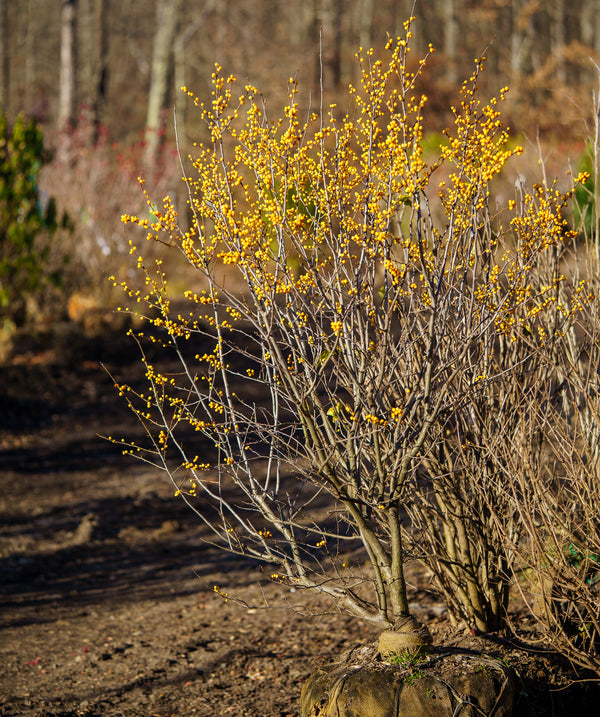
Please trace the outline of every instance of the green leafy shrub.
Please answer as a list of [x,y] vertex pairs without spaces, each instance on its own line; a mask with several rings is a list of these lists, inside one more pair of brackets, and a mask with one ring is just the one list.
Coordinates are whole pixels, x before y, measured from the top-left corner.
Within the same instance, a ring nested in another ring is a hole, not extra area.
[[578,162],[578,170],[589,173],[591,178],[584,184],[579,184],[575,190],[574,214],[575,224],[586,237],[591,238],[596,236],[596,225],[597,221],[596,208],[596,185],[594,173],[594,150],[593,146],[588,146],[585,152]]
[[52,242],[59,228],[68,228],[69,220],[66,214],[59,218],[54,200],[50,199],[43,206],[38,185],[38,178],[41,167],[48,159],[44,146],[42,132],[33,119],[28,119],[20,115],[10,128],[6,115],[0,112],[0,320],[4,324],[22,323],[26,317],[27,298],[36,294],[49,284],[59,285],[61,277],[60,268],[50,268]]

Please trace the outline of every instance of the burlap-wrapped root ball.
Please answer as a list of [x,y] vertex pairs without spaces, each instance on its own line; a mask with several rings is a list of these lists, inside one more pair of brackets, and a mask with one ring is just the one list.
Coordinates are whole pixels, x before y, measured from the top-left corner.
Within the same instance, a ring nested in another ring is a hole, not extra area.
[[423,661],[409,665],[396,665],[376,657],[375,647],[371,659],[366,659],[363,664],[354,659],[316,669],[303,686],[301,697],[301,717],[483,717],[508,717],[512,715],[517,681],[514,673],[501,662],[480,655],[434,650]]
[[398,621],[395,625],[393,630],[387,630],[381,633],[378,640],[378,650],[382,658],[388,658],[397,655],[401,656],[420,655],[424,656],[428,652],[432,639],[428,629],[412,617],[407,617]]

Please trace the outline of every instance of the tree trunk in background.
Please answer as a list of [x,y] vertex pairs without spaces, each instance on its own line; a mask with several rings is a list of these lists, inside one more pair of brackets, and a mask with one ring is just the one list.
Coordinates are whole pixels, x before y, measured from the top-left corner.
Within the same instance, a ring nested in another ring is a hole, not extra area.
[[[581,5],[581,12],[579,20],[580,38],[582,44],[594,50],[598,54],[600,54],[600,0],[588,0]],[[588,78],[593,80],[597,73],[592,63],[589,61],[589,65],[582,67],[581,78],[583,80]]]
[[8,111],[9,107],[9,51],[8,46],[7,17],[7,0],[0,0],[0,108],[4,111]]
[[28,114],[36,114],[34,107],[36,100],[35,93],[36,71],[36,42],[38,34],[38,19],[33,0],[27,0],[24,4],[24,9],[26,25],[23,42],[24,54],[24,70],[23,93],[22,105],[18,108],[23,110]]
[[181,87],[186,86],[186,75],[185,46],[186,38],[184,33],[179,33],[175,40],[173,48],[174,68],[175,99],[174,104],[176,111],[176,124],[177,140],[180,144],[182,153],[186,153],[189,142],[187,128],[187,112],[188,98],[180,92]]
[[457,0],[444,0],[443,5],[443,50],[446,61],[446,80],[449,85],[455,86],[457,82],[457,43],[458,29],[456,5]]
[[511,84],[517,93],[520,89],[521,79],[525,72],[526,59],[529,54],[531,42],[531,36],[528,30],[531,19],[530,7],[531,3],[526,0],[512,0],[512,25],[511,48]]
[[109,32],[109,25],[108,20],[111,11],[110,4],[110,0],[97,0],[97,9],[96,16],[99,29],[98,30],[99,35],[98,40],[99,52],[98,63],[95,75],[95,107],[96,119],[98,123],[102,121],[107,93],[108,85],[108,58],[109,46],[108,42]]
[[[302,2],[296,3],[289,2],[287,5],[289,40],[290,45],[295,49],[306,49],[314,40],[314,34],[312,31],[315,23],[316,13],[314,5],[314,0],[303,0]],[[313,48],[310,48],[311,53]]]
[[[566,30],[565,26],[566,20],[566,15],[565,0],[554,0],[551,4],[550,16],[551,30],[551,39],[552,50],[556,64],[556,77],[562,84],[566,84],[567,80],[565,52],[565,44]],[[589,0],[584,1],[589,3]]]
[[341,82],[341,32],[342,4],[341,0],[319,0],[317,9],[319,26],[321,31],[321,55],[319,65],[319,77],[322,82],[324,90],[333,90],[339,87]]
[[372,33],[374,6],[374,0],[363,0],[360,7],[359,28],[359,45],[366,50],[370,48],[373,44]]
[[[85,93],[84,100],[88,110],[90,120],[96,127],[100,124],[106,95],[107,81],[108,33],[107,18],[110,11],[107,6],[108,0],[80,0],[81,5],[79,15],[81,44],[86,50],[85,57],[82,57],[81,84]],[[94,136],[94,140],[98,137]]]
[[593,43],[594,51],[600,56],[600,4],[599,0],[593,0],[592,4],[594,11],[593,15],[594,23],[594,45]]
[[[352,37],[358,39],[352,46],[348,47],[351,53],[355,54],[360,46],[365,52],[372,47],[374,43],[373,32],[374,0],[362,0],[356,3],[352,17]],[[361,68],[358,63],[353,63],[353,80],[356,84],[360,83],[361,75]]]
[[183,155],[187,153],[189,145],[187,119],[187,109],[190,99],[179,90],[187,84],[186,59],[186,46],[197,33],[202,30],[208,16],[214,11],[221,0],[206,0],[200,12],[178,32],[174,40],[173,48],[174,68],[175,102],[178,141]]
[[[396,0],[392,5],[390,12],[390,35],[395,38],[404,37],[405,33],[404,23],[410,19],[411,15],[416,18],[412,28],[413,35],[411,46],[416,55],[420,56],[427,47],[427,42],[425,42],[426,29],[423,4],[421,1],[414,4],[414,0]],[[432,43],[436,49],[439,49],[439,38],[433,38]]]
[[61,35],[60,58],[59,96],[58,111],[58,130],[66,130],[73,124],[75,117],[75,81],[76,53],[75,36],[77,4],[76,0],[62,0],[61,9]]
[[598,11],[597,0],[586,0],[586,2],[582,3],[581,12],[579,20],[579,25],[580,37],[582,44],[592,47],[594,46],[595,36],[595,25],[596,15]]
[[172,66],[172,60],[181,0],[156,0],[156,30],[154,38],[149,92],[148,97],[146,128],[146,143],[145,160],[148,167],[156,160],[161,141],[160,133],[163,128],[163,120],[162,116],[168,96],[169,77]]

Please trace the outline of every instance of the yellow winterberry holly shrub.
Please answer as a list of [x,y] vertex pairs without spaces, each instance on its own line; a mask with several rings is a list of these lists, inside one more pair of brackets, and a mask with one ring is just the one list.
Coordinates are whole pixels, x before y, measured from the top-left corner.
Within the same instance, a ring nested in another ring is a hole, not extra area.
[[[146,363],[147,390],[136,393],[119,387],[146,429],[148,442],[124,448],[166,472],[178,494],[188,501],[211,531],[211,540],[227,550],[271,564],[276,582],[321,591],[362,618],[388,626],[409,612],[404,574],[405,542],[403,519],[407,506],[442,501],[433,476],[445,443],[455,459],[470,408],[493,395],[538,348],[528,335],[547,341],[548,292],[535,275],[537,263],[570,234],[563,215],[569,197],[541,189],[493,217],[490,210],[490,184],[517,149],[509,149],[499,110],[507,88],[486,103],[478,97],[477,82],[484,60],[477,60],[473,74],[462,86],[454,124],[435,164],[425,162],[422,145],[427,98],[419,92],[419,77],[426,69],[428,54],[411,71],[408,64],[411,30],[407,22],[405,37],[389,42],[383,58],[359,52],[360,84],[348,88],[348,111],[323,103],[318,111],[301,112],[296,81],[290,79],[288,100],[278,117],[270,117],[259,91],[214,68],[212,99],[205,104],[195,98],[211,140],[196,147],[186,178],[189,212],[179,211],[168,197],[159,208],[149,197],[155,219],[151,224],[126,214],[124,222],[137,225],[141,236],[177,247],[194,271],[183,307],[170,296],[167,269],[138,261],[138,270],[145,273],[146,337],[160,343],[179,368],[163,373]],[[503,366],[493,350],[500,345],[521,347]],[[131,254],[140,254],[132,239]]]

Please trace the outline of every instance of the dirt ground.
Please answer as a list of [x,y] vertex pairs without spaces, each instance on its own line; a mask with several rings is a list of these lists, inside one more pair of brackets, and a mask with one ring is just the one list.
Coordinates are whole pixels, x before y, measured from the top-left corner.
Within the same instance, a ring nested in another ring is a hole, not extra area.
[[[86,337],[75,325],[63,325],[33,337],[22,334],[8,363],[0,371],[0,715],[49,716],[102,715],[158,717],[197,715],[297,716],[300,688],[316,661],[333,660],[345,650],[374,638],[377,631],[333,610],[330,605],[313,597],[262,581],[259,567],[221,553],[203,543],[202,526],[159,473],[123,457],[118,449],[98,435],[133,435],[139,428],[117,395],[100,361],[122,380],[134,382],[141,372],[136,348],[118,332]],[[597,714],[600,694],[597,686],[547,654],[528,653],[505,641],[482,637],[451,627],[446,612],[421,571],[409,570],[413,612],[429,625],[437,643],[472,646],[506,659],[517,671],[522,689],[517,709],[519,716]],[[244,599],[248,605],[225,602],[212,590],[215,584]]]

